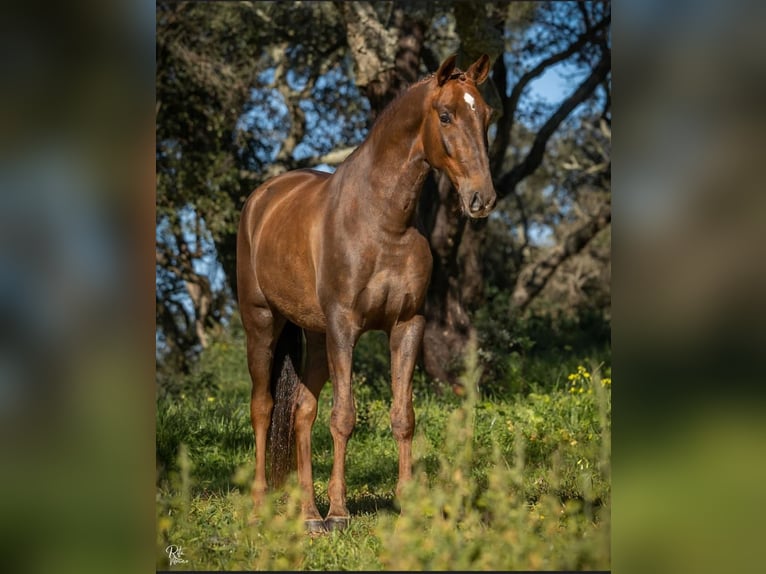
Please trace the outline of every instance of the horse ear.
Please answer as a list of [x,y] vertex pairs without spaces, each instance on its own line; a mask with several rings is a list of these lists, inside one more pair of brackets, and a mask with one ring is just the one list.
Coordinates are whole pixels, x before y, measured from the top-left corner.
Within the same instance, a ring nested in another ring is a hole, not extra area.
[[467,76],[473,79],[476,85],[480,85],[487,79],[490,69],[490,60],[488,54],[483,54],[480,58],[472,64],[466,72]]
[[455,68],[457,56],[456,54],[453,54],[444,61],[441,65],[436,73],[437,80],[439,86],[443,86],[444,84],[449,78]]

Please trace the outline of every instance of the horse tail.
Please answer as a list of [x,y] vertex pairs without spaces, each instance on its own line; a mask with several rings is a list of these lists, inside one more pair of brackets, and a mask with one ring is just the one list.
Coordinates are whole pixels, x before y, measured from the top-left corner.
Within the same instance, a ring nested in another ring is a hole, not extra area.
[[270,483],[273,490],[283,486],[288,474],[294,467],[294,416],[297,391],[300,380],[299,372],[302,364],[302,329],[291,322],[287,322],[278,340],[274,351],[270,382],[270,389],[274,402],[272,411],[269,437],[270,465]]

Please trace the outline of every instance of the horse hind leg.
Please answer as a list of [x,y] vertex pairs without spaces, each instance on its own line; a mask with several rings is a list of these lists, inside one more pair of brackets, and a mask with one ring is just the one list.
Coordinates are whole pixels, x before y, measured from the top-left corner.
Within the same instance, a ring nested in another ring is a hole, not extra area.
[[311,433],[313,425],[316,419],[319,395],[329,376],[326,350],[325,335],[316,333],[306,332],[306,362],[303,382],[299,387],[296,399],[295,414],[295,430],[297,469],[303,496],[302,505],[302,510],[307,530],[312,533],[327,531],[324,522],[316,506],[313,479],[311,453]]
[[266,458],[267,438],[274,402],[270,388],[270,377],[273,353],[277,334],[281,329],[281,321],[277,320],[267,307],[250,307],[242,310],[242,319],[246,334],[248,367],[252,381],[250,410],[251,414],[251,421],[255,439],[255,474],[251,493],[256,509],[262,504],[267,490],[266,471]]

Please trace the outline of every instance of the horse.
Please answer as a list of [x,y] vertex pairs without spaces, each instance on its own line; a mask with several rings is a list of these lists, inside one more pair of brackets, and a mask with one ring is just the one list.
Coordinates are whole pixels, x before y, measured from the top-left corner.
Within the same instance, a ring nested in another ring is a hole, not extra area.
[[[255,508],[262,504],[267,491],[266,452],[269,441],[271,488],[279,488],[292,468],[291,448],[293,437],[303,519],[309,533],[347,528],[351,518],[346,502],[345,464],[347,443],[355,425],[356,414],[351,382],[352,350],[365,331],[382,329],[389,337],[392,395],[390,419],[399,454],[397,497],[411,476],[411,451],[415,420],[412,398],[412,377],[422,343],[425,321],[422,309],[432,270],[432,255],[428,241],[417,228],[416,206],[426,178],[432,168],[447,174],[459,196],[461,211],[470,218],[486,218],[497,201],[489,167],[487,135],[491,111],[476,87],[488,79],[490,57],[483,55],[462,72],[453,54],[432,74],[412,85],[383,110],[363,142],[330,174],[307,168],[289,171],[267,180],[250,194],[242,209],[237,236],[236,265],[239,309],[246,336],[247,362],[252,381],[251,419],[255,440],[255,476],[251,488]],[[328,486],[329,510],[324,520],[316,507],[312,474],[311,430],[316,418],[318,397],[328,378],[332,381],[333,404],[330,423],[333,446],[333,464]]]

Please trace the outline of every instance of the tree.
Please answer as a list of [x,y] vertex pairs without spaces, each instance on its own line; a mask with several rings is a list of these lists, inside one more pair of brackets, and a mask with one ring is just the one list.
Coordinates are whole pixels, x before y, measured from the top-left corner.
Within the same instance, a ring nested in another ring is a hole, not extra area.
[[[610,5],[603,2],[499,3],[480,5],[461,2],[383,2],[192,4],[158,6],[157,44],[158,270],[158,325],[165,338],[186,349],[205,344],[205,331],[223,319],[236,286],[234,279],[235,226],[243,200],[256,185],[279,172],[299,167],[339,163],[361,140],[378,113],[413,81],[434,70],[446,55],[456,52],[463,67],[485,52],[494,60],[493,81],[485,83],[484,97],[497,111],[497,122],[491,129],[490,159],[499,201],[496,217],[472,223],[461,217],[449,181],[437,174],[426,183],[419,212],[433,250],[435,265],[425,311],[429,320],[424,345],[424,366],[432,377],[456,383],[450,365],[473,333],[472,312],[483,303],[485,282],[501,283],[519,313],[547,291],[569,294],[563,306],[577,304],[577,289],[556,286],[562,270],[573,261],[589,259],[587,277],[598,277],[601,306],[608,307],[608,274],[596,270],[608,267],[608,236],[597,258],[587,246],[611,224],[609,130],[611,120]],[[530,87],[548,71],[563,68],[572,76],[571,90],[554,103],[533,98]],[[199,265],[208,247],[215,254],[226,276],[225,287],[214,288]],[[499,237],[506,257],[499,268],[486,269],[482,264],[491,254],[486,241]]]

